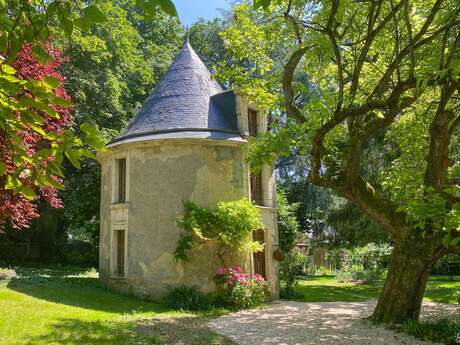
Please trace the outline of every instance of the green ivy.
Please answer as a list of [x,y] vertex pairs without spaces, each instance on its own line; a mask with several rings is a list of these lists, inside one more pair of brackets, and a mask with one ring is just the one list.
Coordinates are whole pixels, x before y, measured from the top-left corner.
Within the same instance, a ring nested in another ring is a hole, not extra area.
[[185,211],[184,215],[178,222],[178,226],[185,230],[179,239],[175,253],[176,260],[181,261],[187,261],[189,252],[196,244],[208,241],[215,241],[220,245],[221,249],[228,248],[236,249],[242,251],[260,251],[263,249],[260,243],[252,240],[251,232],[263,228],[260,211],[258,207],[245,198],[239,200],[226,202],[219,202],[215,208],[207,208],[201,207],[191,201],[187,201],[184,205]]

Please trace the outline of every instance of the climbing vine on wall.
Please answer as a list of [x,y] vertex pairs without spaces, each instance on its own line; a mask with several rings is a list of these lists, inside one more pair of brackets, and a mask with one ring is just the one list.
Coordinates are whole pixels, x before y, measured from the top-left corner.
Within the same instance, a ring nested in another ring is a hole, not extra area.
[[207,208],[201,207],[191,201],[187,201],[184,205],[185,211],[184,215],[178,222],[178,226],[185,230],[179,239],[175,253],[176,260],[181,261],[187,261],[191,250],[198,244],[204,243],[207,241],[216,241],[219,247],[217,253],[225,267],[223,256],[228,249],[236,249],[240,251],[261,251],[263,248],[259,242],[252,240],[251,232],[263,228],[261,217],[260,210],[245,197],[239,200],[218,203],[216,208]]

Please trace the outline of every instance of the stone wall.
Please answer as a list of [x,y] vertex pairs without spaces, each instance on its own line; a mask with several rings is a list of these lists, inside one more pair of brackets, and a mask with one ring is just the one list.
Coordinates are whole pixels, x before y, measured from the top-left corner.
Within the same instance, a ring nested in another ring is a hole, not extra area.
[[[100,157],[102,168],[100,271],[101,279],[123,290],[150,297],[161,297],[169,286],[183,284],[199,286],[202,291],[211,291],[215,288],[212,279],[216,269],[222,265],[216,254],[215,244],[207,243],[192,250],[191,261],[187,263],[177,263],[173,255],[181,230],[176,224],[177,219],[183,214],[183,202],[191,200],[201,206],[214,207],[219,201],[234,200],[245,196],[243,185],[244,174],[241,144],[215,141],[171,141],[165,141],[122,145],[111,149]],[[126,279],[112,279],[114,257],[112,231],[117,229],[126,231],[126,259],[125,263]],[[115,158],[127,158],[127,202],[122,204],[114,204],[116,181]],[[239,264],[249,271],[251,267],[250,255],[238,254],[228,254],[228,264]]]

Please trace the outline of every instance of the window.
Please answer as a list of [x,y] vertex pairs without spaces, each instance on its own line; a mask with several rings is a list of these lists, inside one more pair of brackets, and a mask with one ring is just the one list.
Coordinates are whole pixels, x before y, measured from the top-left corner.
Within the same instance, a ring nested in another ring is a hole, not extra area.
[[116,230],[115,233],[116,249],[116,253],[115,257],[116,259],[115,276],[118,277],[124,277],[125,273],[125,231],[123,230]]
[[258,135],[258,129],[257,112],[251,109],[248,109],[248,123],[249,135],[254,137]]
[[258,205],[262,206],[263,204],[263,196],[262,181],[262,177],[260,172],[257,174],[251,173],[250,178],[250,186],[251,200],[255,202]]
[[118,177],[118,193],[117,202],[122,203],[126,202],[126,159],[122,158],[124,159],[118,159],[117,161]]
[[[262,251],[253,253],[254,267],[254,273],[262,276],[266,278],[265,254],[265,250]],[[253,232],[253,240],[263,244],[265,243],[264,234],[265,236],[265,231],[261,229]]]

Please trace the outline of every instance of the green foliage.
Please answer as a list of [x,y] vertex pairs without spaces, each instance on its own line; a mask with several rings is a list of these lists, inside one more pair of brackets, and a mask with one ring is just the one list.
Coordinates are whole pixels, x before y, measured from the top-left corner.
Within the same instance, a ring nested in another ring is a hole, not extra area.
[[345,246],[350,247],[363,246],[369,243],[387,243],[391,240],[388,235],[379,224],[375,223],[358,208],[350,202],[346,201],[340,200],[328,210],[325,221],[334,231],[327,236],[326,237],[332,246],[342,247]]
[[80,267],[98,267],[98,262],[99,256],[98,247],[94,246],[93,243],[89,242],[76,240],[75,239],[69,241],[62,245],[59,251],[59,257],[58,261],[63,264],[75,266]]
[[434,274],[450,275],[453,278],[454,275],[459,275],[460,273],[460,255],[449,254],[442,257],[437,261],[434,267]]
[[370,282],[382,279],[385,275],[385,272],[388,265],[389,257],[392,247],[387,244],[378,244],[370,243],[362,247],[357,247],[350,249],[343,249],[342,253],[338,254],[342,259],[342,266],[337,275],[337,279],[340,281],[356,280]]
[[[280,114],[287,112],[287,120],[279,121],[284,125],[267,134],[251,147],[249,160],[257,166],[261,161],[274,160],[276,156],[298,153],[306,158],[307,164],[314,157],[318,176],[315,183],[334,189],[337,194],[347,197],[343,179],[351,177],[347,173],[358,167],[358,177],[373,191],[375,200],[389,202],[392,210],[396,209],[408,216],[407,224],[424,226],[428,232],[437,232],[436,236],[444,237],[444,244],[453,246],[458,244],[458,208],[450,190],[459,184],[458,116],[453,113],[449,121],[444,122],[444,126],[451,128],[442,135],[434,131],[436,115],[446,114],[459,107],[454,88],[447,95],[444,89],[449,82],[458,83],[460,66],[458,58],[459,51],[455,38],[460,28],[455,20],[459,5],[447,0],[441,0],[429,5],[421,0],[413,1],[406,6],[393,7],[387,2],[369,2],[364,5],[350,0],[326,2],[290,2],[254,1],[254,7],[243,4],[235,7],[233,20],[222,35],[230,54],[239,65],[226,64],[221,71],[243,89],[247,85],[252,89],[246,93],[250,99],[257,102],[261,98],[275,100],[263,102]],[[441,159],[428,163],[429,153],[443,137],[447,139],[449,163],[444,167]],[[434,187],[444,203],[438,203],[430,194],[428,172],[443,170],[443,182]],[[435,221],[426,220],[425,206],[416,201],[422,198],[426,199],[422,204],[430,204],[429,214],[435,214]],[[359,141],[360,145],[354,157],[348,149]],[[400,47],[400,58],[396,59],[392,49],[396,46]],[[348,30],[352,27],[367,28],[369,24],[374,30]],[[404,83],[403,93],[393,87],[399,83]],[[392,213],[382,206],[377,207],[379,213]],[[446,113],[435,111],[438,105],[445,108]],[[443,33],[430,35],[438,27]],[[295,52],[302,58],[292,60]],[[447,102],[438,102],[442,96]],[[277,17],[275,13],[287,13]],[[374,163],[369,170],[368,162]],[[372,149],[378,144],[379,150]]]
[[244,251],[260,251],[262,248],[258,241],[253,241],[251,236],[253,231],[264,228],[261,219],[260,210],[246,198],[237,201],[219,202],[214,209],[200,207],[190,200],[184,204],[185,212],[183,218],[178,221],[178,225],[185,230],[178,242],[178,245],[175,252],[175,258],[178,260],[186,261],[188,256],[188,252],[199,242],[214,240],[223,247],[227,247]]
[[66,55],[70,58],[63,66],[62,70],[67,79],[67,88],[76,105],[76,123],[85,121],[96,125],[103,130],[107,140],[118,133],[133,116],[165,71],[175,53],[180,45],[182,30],[177,19],[158,13],[150,21],[144,21],[137,8],[134,0],[109,1],[103,0],[97,4],[107,17],[106,21],[92,25],[90,29],[85,31],[75,30],[72,35],[72,45],[68,45],[65,37],[58,37]]
[[420,339],[436,342],[442,342],[449,345],[459,344],[460,340],[460,323],[456,321],[443,318],[444,319],[435,320],[419,321],[411,320],[407,322],[401,327],[401,331]]
[[224,42],[220,35],[225,29],[225,20],[218,18],[206,22],[204,19],[200,19],[191,25],[188,31],[189,40],[191,45],[211,72],[211,74],[214,74],[217,64],[226,58]]
[[170,307],[175,310],[194,311],[205,311],[210,310],[215,307],[216,302],[214,294],[206,294],[200,291],[195,287],[190,287],[183,285],[171,288],[166,295],[165,300]]
[[280,75],[276,73],[271,73],[275,66],[275,64],[272,58],[276,53],[278,46],[270,43],[279,39],[282,33],[282,28],[275,25],[269,27],[265,26],[258,26],[254,25],[254,21],[261,19],[258,13],[253,13],[251,7],[248,3],[243,3],[233,7],[233,19],[221,35],[226,47],[231,49],[230,54],[222,61],[217,66],[218,73],[217,77],[230,83],[236,86],[245,94],[249,95],[254,102],[264,108],[273,108],[277,101],[277,96],[272,92],[274,87],[276,87],[276,78]]
[[279,272],[280,281],[281,289],[280,293],[281,297],[286,298],[290,298],[295,297],[296,293],[296,288],[298,284],[298,276],[306,270],[308,263],[308,257],[299,251],[294,250],[288,253],[287,253],[280,265]]
[[277,205],[278,234],[279,242],[279,246],[283,251],[288,252],[292,250],[296,243],[299,233],[299,225],[295,213],[300,204],[297,203],[289,204],[286,196],[286,192],[279,190],[277,193],[276,201]]

